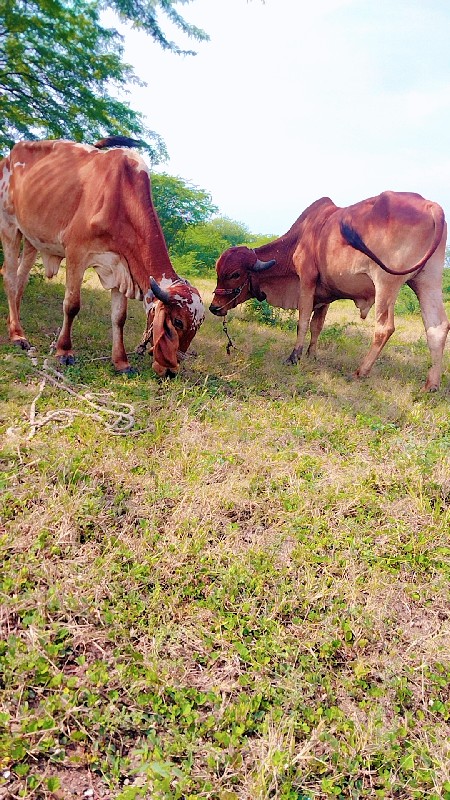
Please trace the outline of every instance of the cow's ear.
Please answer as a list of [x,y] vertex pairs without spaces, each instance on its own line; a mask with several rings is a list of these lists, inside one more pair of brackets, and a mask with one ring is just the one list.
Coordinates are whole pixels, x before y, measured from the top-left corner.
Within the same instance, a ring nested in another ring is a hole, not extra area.
[[176,372],[178,369],[178,360],[177,356],[179,344],[179,338],[176,330],[164,305],[162,304],[156,309],[153,326],[153,355],[154,361],[166,368]]
[[271,267],[276,264],[276,260],[272,259],[268,261],[262,261],[258,258],[254,265],[250,267],[250,271],[258,273],[265,271]]

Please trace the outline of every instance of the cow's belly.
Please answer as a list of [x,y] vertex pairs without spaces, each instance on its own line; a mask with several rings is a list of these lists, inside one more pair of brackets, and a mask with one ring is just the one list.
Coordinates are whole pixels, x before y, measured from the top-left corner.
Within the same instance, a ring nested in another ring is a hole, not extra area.
[[61,260],[64,256],[64,246],[58,241],[49,241],[40,239],[38,236],[34,235],[32,231],[27,230],[26,226],[24,226],[19,228],[25,237],[36,250],[44,254],[51,256],[59,257]]
[[337,268],[329,270],[320,270],[320,279],[317,285],[315,295],[315,306],[325,303],[330,303],[339,299],[352,299],[359,310],[361,317],[365,319],[375,300],[375,286],[369,275],[365,272],[351,272],[347,270]]
[[320,269],[320,281],[318,289],[321,299],[330,302],[336,299],[351,299],[355,301],[361,300],[373,302],[375,297],[375,286],[369,274],[365,271],[356,271],[332,266],[331,268]]
[[299,289],[300,285],[297,277],[291,278],[282,278],[277,281],[265,283],[261,280],[260,288],[266,295],[267,300],[270,305],[288,310],[297,309],[299,301]]
[[44,241],[21,227],[21,231],[27,240],[40,254],[44,266],[46,278],[52,279],[58,272],[62,260],[64,256],[64,247],[58,242],[52,242]]

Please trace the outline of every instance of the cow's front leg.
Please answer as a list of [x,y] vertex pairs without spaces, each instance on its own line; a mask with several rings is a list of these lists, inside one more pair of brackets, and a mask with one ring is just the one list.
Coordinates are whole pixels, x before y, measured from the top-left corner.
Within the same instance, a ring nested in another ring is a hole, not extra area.
[[284,363],[289,364],[296,364],[301,356],[313,309],[314,293],[314,286],[305,286],[301,284],[299,307],[299,319],[297,327],[297,340],[294,348]]
[[128,361],[127,355],[124,346],[123,335],[123,331],[127,315],[127,297],[117,289],[111,289],[111,310],[112,332],[112,362],[117,372],[130,374],[133,370]]
[[64,314],[63,323],[57,342],[56,351],[56,356],[60,363],[64,365],[71,365],[75,363],[75,356],[72,349],[71,334],[71,330],[73,322],[81,307],[81,283],[84,271],[72,263],[70,259],[66,257],[66,284],[65,295],[63,303],[63,310]]
[[325,304],[315,309],[310,324],[310,335],[311,333],[310,343],[306,355],[312,359],[316,357],[317,343],[324,324],[327,312],[329,308],[329,304]]

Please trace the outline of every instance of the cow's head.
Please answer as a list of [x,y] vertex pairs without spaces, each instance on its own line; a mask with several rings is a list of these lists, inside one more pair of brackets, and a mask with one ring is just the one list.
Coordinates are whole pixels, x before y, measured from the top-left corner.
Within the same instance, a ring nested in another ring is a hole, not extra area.
[[199,292],[187,282],[180,280],[172,282],[164,288],[150,277],[150,291],[144,299],[147,312],[147,331],[151,331],[153,361],[152,366],[156,373],[162,377],[172,377],[178,372],[180,360],[186,352],[197,331],[204,320],[205,312]]
[[252,277],[268,269],[275,264],[275,260],[261,261],[257,256],[254,250],[244,246],[230,248],[221,254],[216,264],[217,278],[217,283],[210,309],[213,314],[224,317],[230,309],[252,297],[259,299],[265,299],[252,284]]

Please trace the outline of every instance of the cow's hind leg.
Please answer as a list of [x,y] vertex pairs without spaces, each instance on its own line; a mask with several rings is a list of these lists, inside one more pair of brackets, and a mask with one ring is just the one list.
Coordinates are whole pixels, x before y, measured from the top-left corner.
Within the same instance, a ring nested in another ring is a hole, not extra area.
[[395,330],[394,317],[394,312],[395,302],[401,285],[399,282],[398,286],[392,285],[385,287],[383,285],[376,290],[375,305],[376,326],[371,347],[358,368],[354,374],[354,377],[361,378],[368,376],[374,363],[378,357],[381,351]]
[[20,248],[22,239],[22,235],[20,231],[16,229],[7,230],[9,231],[2,230],[2,243],[4,255],[3,276],[3,282],[8,301],[9,312],[8,319],[9,338],[11,342],[25,349],[29,349],[30,346],[23,329],[20,320],[20,302],[23,290],[23,285],[20,289],[19,266]]
[[325,304],[315,309],[310,322],[310,332],[311,336],[309,346],[307,352],[307,356],[311,358],[316,358],[317,343],[324,324],[329,305],[330,304]]
[[443,302],[441,287],[432,288],[419,280],[410,282],[411,287],[418,297],[421,309],[422,317],[426,333],[427,341],[431,356],[431,364],[423,390],[428,391],[435,391],[439,388],[442,371],[443,353],[448,332],[450,328]]
[[37,250],[33,247],[29,241],[25,239],[23,244],[23,248],[17,274],[17,292],[16,299],[18,312],[20,312],[20,307],[23,295],[24,289],[27,283],[31,269],[36,261]]
[[123,331],[127,315],[127,297],[117,289],[111,289],[111,306],[112,338],[113,342],[112,349],[112,362],[116,370],[121,373],[131,374],[133,371],[129,363],[124,346],[123,335]]
[[63,323],[57,342],[56,351],[56,355],[61,364],[67,365],[71,365],[75,363],[75,356],[72,349],[71,332],[73,321],[81,308],[81,284],[84,271],[68,257],[66,257],[66,283],[65,294],[63,304],[63,310],[64,314]]

